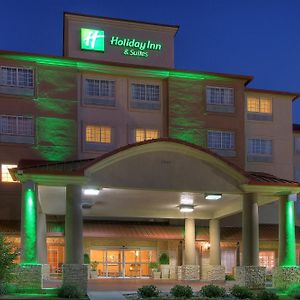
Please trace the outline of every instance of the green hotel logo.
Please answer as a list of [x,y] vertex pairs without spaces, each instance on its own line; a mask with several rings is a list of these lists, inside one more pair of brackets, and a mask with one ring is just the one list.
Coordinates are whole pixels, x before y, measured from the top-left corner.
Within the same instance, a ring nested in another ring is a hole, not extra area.
[[102,30],[97,30],[91,29],[81,28],[81,49],[86,50],[99,51],[104,52],[105,48],[105,40],[104,31]]

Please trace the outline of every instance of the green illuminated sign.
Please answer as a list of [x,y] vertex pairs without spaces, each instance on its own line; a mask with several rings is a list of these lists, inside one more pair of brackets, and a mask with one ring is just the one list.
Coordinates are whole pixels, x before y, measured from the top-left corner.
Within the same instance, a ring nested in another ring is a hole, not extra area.
[[104,31],[102,30],[97,30],[91,29],[81,28],[81,49],[86,50],[100,51],[104,52],[105,46]]
[[[141,41],[134,38],[125,38],[117,36],[111,36],[109,42],[110,46],[117,47],[123,47],[122,54],[126,56],[134,56],[147,58],[150,54],[149,55],[149,50],[154,51],[162,51],[162,44],[155,42],[151,40],[145,40]],[[91,29],[81,28],[81,50],[88,50],[99,51],[104,52],[105,48],[105,36],[103,30],[97,30]]]

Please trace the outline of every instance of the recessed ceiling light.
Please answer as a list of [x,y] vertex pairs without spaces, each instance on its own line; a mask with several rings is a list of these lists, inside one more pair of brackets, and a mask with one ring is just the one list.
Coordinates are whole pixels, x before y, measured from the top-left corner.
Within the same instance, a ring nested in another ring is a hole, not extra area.
[[194,206],[192,205],[187,205],[183,204],[179,206],[179,208],[180,212],[185,213],[193,212],[194,210]]
[[205,194],[205,199],[208,200],[218,200],[222,198],[222,194]]
[[84,188],[83,190],[83,194],[87,196],[89,195],[90,196],[94,196],[99,195],[100,191],[100,189],[98,188]]

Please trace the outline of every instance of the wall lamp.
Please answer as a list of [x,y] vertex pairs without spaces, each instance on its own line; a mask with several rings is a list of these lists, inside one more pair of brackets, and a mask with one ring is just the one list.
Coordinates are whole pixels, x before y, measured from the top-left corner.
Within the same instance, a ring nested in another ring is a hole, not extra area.
[[95,196],[99,195],[100,191],[100,188],[90,187],[85,187],[87,188],[83,188],[83,194],[87,196]]
[[222,198],[222,194],[215,194],[205,193],[205,199],[208,200],[218,200]]

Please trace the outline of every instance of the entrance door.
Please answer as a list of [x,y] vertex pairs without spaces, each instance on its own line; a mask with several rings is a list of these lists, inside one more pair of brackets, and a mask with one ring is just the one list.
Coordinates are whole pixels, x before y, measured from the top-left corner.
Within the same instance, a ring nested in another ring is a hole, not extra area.
[[123,251],[121,250],[107,250],[107,277],[123,277]]

